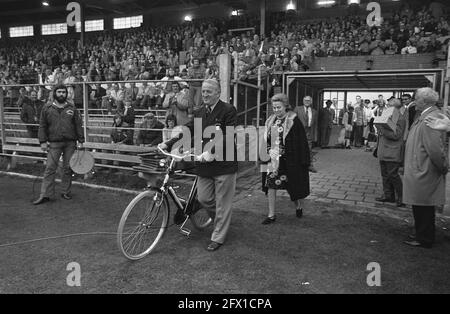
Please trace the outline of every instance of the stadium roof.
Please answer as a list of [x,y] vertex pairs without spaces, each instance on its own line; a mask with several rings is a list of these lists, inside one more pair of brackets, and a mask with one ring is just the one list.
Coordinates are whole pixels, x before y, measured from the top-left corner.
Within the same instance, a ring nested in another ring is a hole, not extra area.
[[[42,6],[42,0],[0,0],[0,24],[8,25],[9,24],[36,23],[43,20],[57,20],[55,19],[65,20],[67,15],[66,6],[71,0],[48,0],[51,6]],[[117,15],[124,16],[131,15],[135,15],[140,12],[147,12],[153,9],[175,6],[186,7],[195,7],[204,4],[210,4],[216,2],[209,0],[75,0],[75,1],[86,5],[85,16]],[[243,8],[243,1],[239,0],[222,0],[221,2],[236,8],[236,9]]]
[[442,77],[443,73],[442,69],[419,69],[417,70],[403,70],[381,71],[364,71],[324,72],[307,72],[291,74],[286,74],[288,82],[291,86],[296,82],[318,90],[403,90],[414,90],[421,87],[431,86],[442,91],[443,83]]

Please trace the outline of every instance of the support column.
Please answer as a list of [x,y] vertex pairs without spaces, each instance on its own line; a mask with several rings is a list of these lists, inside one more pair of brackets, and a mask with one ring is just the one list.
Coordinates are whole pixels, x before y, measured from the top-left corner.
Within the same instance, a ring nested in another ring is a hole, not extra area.
[[0,130],[1,134],[0,134],[2,146],[5,144],[6,138],[4,120],[4,94],[3,87],[0,87]]
[[81,11],[80,13],[80,17],[81,30],[80,37],[80,42],[81,48],[84,48],[85,38],[85,5],[82,1],[80,4]]
[[266,20],[266,0],[261,0],[260,5],[260,22],[261,20],[260,28],[260,32],[261,40],[264,36],[265,38]]
[[[33,26],[34,38],[41,38],[42,36],[42,29],[40,24],[34,24]],[[3,31],[2,34],[3,36]]]
[[107,15],[106,17],[105,15],[104,22],[104,30],[107,31],[113,30],[113,17],[109,15]]
[[231,84],[230,80],[231,76],[231,56],[228,54],[222,54],[220,55],[219,56],[219,65],[220,71],[219,75],[221,88],[221,95],[220,99],[225,102],[228,103],[230,102],[230,96]]

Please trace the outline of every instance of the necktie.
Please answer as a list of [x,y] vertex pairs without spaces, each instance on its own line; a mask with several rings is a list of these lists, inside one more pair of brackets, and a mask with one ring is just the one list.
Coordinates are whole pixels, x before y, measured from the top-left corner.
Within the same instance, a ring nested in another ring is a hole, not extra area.
[[211,110],[210,106],[206,105],[206,117],[209,117],[210,113],[211,115]]
[[310,108],[306,108],[306,113],[307,123],[307,127],[310,127],[310,125],[309,118],[310,120],[309,115],[309,110],[308,109]]

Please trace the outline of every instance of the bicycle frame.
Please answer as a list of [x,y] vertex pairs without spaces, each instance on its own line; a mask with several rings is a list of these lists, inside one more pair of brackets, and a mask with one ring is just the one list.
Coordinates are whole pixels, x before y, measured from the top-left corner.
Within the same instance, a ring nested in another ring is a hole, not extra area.
[[183,206],[182,201],[186,201],[178,196],[173,188],[173,187],[169,185],[170,175],[175,173],[174,168],[176,161],[174,157],[181,157],[169,154],[160,149],[164,154],[172,158],[166,172],[162,186],[160,188],[162,195],[169,195],[172,200],[175,204],[177,206],[178,210],[182,210],[186,217],[186,218],[179,228],[181,232],[187,236],[189,236],[192,231],[184,227],[189,218],[193,211],[188,211],[189,208],[192,208],[193,200],[194,202],[197,192],[197,187],[198,177],[196,176],[193,184],[190,191],[188,199]]

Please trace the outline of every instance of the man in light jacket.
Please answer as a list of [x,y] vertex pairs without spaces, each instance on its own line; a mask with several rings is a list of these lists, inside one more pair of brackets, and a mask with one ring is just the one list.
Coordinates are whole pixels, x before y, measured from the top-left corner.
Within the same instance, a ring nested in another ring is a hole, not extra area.
[[436,105],[439,99],[439,94],[430,88],[421,88],[416,91],[415,101],[417,110],[421,111],[421,114],[411,127],[406,144],[405,155],[405,166],[403,188],[403,197],[406,204],[412,205],[415,223],[415,235],[410,237],[410,241],[405,241],[406,244],[416,247],[420,247],[431,248],[435,240],[435,206],[441,206],[445,204],[445,177],[448,170],[448,161],[446,155],[443,138],[444,132],[433,129],[426,125],[426,118],[440,117],[441,110]]
[[[401,114],[399,109],[402,105],[399,99],[394,98],[389,103],[389,105],[394,107],[399,117],[397,122],[395,131],[391,129],[386,125],[379,126],[378,148],[377,153],[380,164],[384,196],[375,200],[385,202],[396,202],[398,207],[404,207],[402,200],[402,182],[399,173],[399,169],[402,164],[403,154],[403,141],[404,131],[406,127],[406,120],[405,116]],[[397,193],[397,199],[394,197]]]

